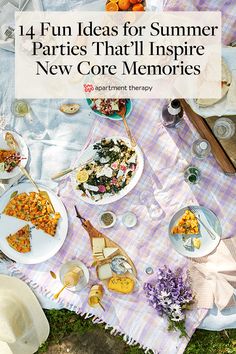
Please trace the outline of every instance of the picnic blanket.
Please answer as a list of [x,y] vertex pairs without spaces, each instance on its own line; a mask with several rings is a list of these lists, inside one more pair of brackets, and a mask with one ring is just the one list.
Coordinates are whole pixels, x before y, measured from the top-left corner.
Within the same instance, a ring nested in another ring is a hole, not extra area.
[[[145,270],[148,265],[155,269],[166,264],[172,268],[181,267],[186,269],[188,260],[174,251],[168,238],[168,227],[171,216],[181,207],[190,204],[197,204],[196,199],[188,184],[184,181],[183,172],[188,163],[174,141],[163,126],[159,116],[163,101],[136,101],[129,123],[145,155],[145,166],[142,178],[136,187],[124,198],[109,206],[119,217],[126,211],[131,210],[138,216],[138,224],[135,228],[127,230],[119,221],[113,229],[106,230],[105,234],[126,250],[136,266],[139,280],[143,283],[148,280]],[[95,315],[95,321],[104,322],[113,329],[113,332],[123,334],[128,343],[140,343],[144,349],[151,349],[156,353],[182,353],[188,341],[186,338],[179,339],[179,333],[168,333],[166,320],[158,316],[152,308],[148,306],[143,292],[141,288],[135,293],[125,296],[113,294],[106,292],[103,303],[106,311],[90,308],[87,303],[88,288],[78,294],[74,294],[67,291],[63,292],[58,302],[63,306],[86,316]],[[15,274],[27,282],[33,287],[39,287],[41,292],[51,298],[58,289],[60,285],[59,281],[52,281],[49,271],[57,272],[64,261],[79,258],[89,267],[92,262],[92,255],[88,236],[75,215],[74,206],[75,204],[83,216],[88,219],[98,228],[98,215],[108,207],[87,205],[76,197],[73,181],[68,178],[60,186],[60,196],[67,208],[70,226],[68,236],[62,248],[53,258],[42,264],[31,266],[27,266],[16,264],[14,268]],[[126,136],[122,122],[115,122],[103,119],[96,119],[88,143],[107,136]],[[158,221],[150,219],[146,206],[140,203],[139,196],[142,190],[151,190],[163,212],[162,218]],[[187,317],[187,330],[190,337],[206,313],[206,310],[192,310]],[[90,267],[90,285],[97,282],[95,270]]]
[[207,1],[205,0],[180,0],[182,1],[174,0],[164,0],[164,10],[167,11],[220,11],[222,15],[222,42],[224,45],[228,45],[236,39],[236,28],[235,1],[225,0],[216,0],[218,1],[212,0]]
[[[145,273],[145,268],[149,265],[155,268],[167,264],[171,267],[187,267],[187,261],[173,250],[168,240],[167,229],[171,215],[179,208],[189,203],[200,203],[216,212],[221,221],[225,238],[235,235],[236,226],[234,201],[236,196],[235,179],[225,176],[220,170],[213,157],[199,163],[202,174],[202,179],[199,185],[190,188],[183,180],[183,169],[191,162],[190,147],[194,139],[198,137],[190,123],[184,124],[176,131],[166,131],[160,123],[160,113],[161,103],[157,101],[135,101],[134,110],[130,119],[130,124],[145,154],[145,169],[142,179],[133,191],[123,199],[112,205],[112,209],[119,215],[124,211],[132,209],[137,215],[139,220],[138,226],[134,229],[129,231],[119,224],[105,233],[119,244],[129,253],[137,268],[139,278],[143,283],[149,278]],[[65,292],[58,301],[65,307],[87,316],[95,316],[94,322],[99,321],[107,323],[107,327],[113,327],[113,333],[122,333],[130,344],[138,342],[145,348],[151,348],[154,352],[167,353],[165,352],[182,353],[187,343],[186,339],[180,340],[177,333],[167,333],[166,328],[166,321],[158,316],[146,303],[142,291],[125,297],[106,293],[104,298],[105,314],[98,310],[91,310],[87,304],[88,289],[77,295]],[[57,271],[64,261],[75,258],[79,258],[89,266],[92,259],[89,247],[88,237],[75,217],[73,206],[76,203],[84,217],[88,217],[97,228],[97,216],[105,207],[93,207],[78,201],[68,178],[61,186],[60,193],[62,199],[67,206],[70,224],[70,230],[66,241],[60,252],[47,262],[40,265],[30,266],[16,265],[11,269],[21,278],[50,298],[58,290],[59,282],[52,280],[49,275],[50,270]],[[146,188],[152,189],[165,215],[158,223],[150,220],[145,206],[139,204],[139,192]],[[89,140],[93,141],[103,136],[120,135],[125,135],[122,124],[101,120],[96,120]],[[187,330],[190,336],[206,314],[206,310],[194,310],[188,314],[187,323]],[[91,284],[96,281],[95,272],[91,268]]]

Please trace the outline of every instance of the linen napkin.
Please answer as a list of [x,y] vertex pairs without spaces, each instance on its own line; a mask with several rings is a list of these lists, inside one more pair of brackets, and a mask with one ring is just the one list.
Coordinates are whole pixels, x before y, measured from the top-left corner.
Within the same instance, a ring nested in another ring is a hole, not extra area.
[[208,256],[196,259],[190,261],[190,273],[192,280],[192,287],[196,294],[196,306],[199,308],[212,308],[214,304],[216,305],[219,310],[236,305],[234,293],[234,289],[236,286],[236,237],[221,240],[217,248]]
[[223,47],[222,50],[222,56],[227,64],[232,76],[232,80],[230,85],[229,90],[226,96],[218,102],[208,107],[201,107],[196,103],[194,99],[189,99],[187,101],[194,111],[203,117],[217,116],[230,115],[236,115],[236,47]]
[[15,11],[43,11],[43,8],[41,0],[0,0],[0,48],[8,51],[15,52],[14,38],[10,38],[6,39],[5,33],[6,29],[10,26],[15,29]]
[[14,17],[15,11],[18,11],[18,8],[11,3],[9,2],[4,5],[1,5],[0,20],[0,48],[10,51],[14,52],[14,40],[15,39],[11,38],[6,39],[5,31],[7,30],[8,26],[15,27],[14,22]]

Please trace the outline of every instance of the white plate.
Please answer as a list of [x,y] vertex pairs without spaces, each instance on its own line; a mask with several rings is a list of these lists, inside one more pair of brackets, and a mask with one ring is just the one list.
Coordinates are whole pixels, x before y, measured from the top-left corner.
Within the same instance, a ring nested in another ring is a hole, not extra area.
[[[136,185],[141,177],[143,171],[144,165],[144,159],[142,151],[138,145],[136,145],[135,150],[137,154],[137,167],[135,173],[127,186],[116,194],[108,197],[104,197],[102,200],[95,201],[87,197],[82,196],[82,191],[76,189],[78,184],[76,180],[76,170],[73,176],[73,181],[74,187],[77,193],[79,198],[83,201],[90,204],[97,205],[103,205],[112,203],[122,198],[128,194]],[[92,159],[95,155],[95,151],[93,148],[93,146],[102,140],[102,139],[88,146],[88,148],[84,151],[79,160],[79,164],[82,165],[86,163],[87,161]],[[116,140],[120,139],[124,141],[130,148],[131,146],[129,139],[122,137],[112,136],[105,139],[111,139]]]
[[[11,133],[15,139],[19,146],[20,153],[23,158],[22,162],[21,160],[21,164],[24,168],[26,166],[28,159],[28,148],[24,140],[20,135],[15,132],[11,131],[7,131],[5,130],[0,133],[0,149],[3,150],[10,150],[10,149],[5,141],[4,137],[7,132]],[[15,167],[11,172],[0,172],[0,179],[8,179],[13,178],[20,174],[21,173],[19,167]]]
[[[54,237],[47,234],[41,230],[36,229],[32,229],[31,234],[31,252],[24,254],[16,251],[8,245],[6,238],[8,235],[16,232],[21,228],[26,225],[27,222],[7,215],[1,214],[0,217],[0,228],[1,232],[0,239],[0,248],[4,254],[17,262],[25,264],[34,264],[44,262],[56,254],[62,246],[66,238],[68,227],[68,219],[66,210],[61,200],[54,193],[44,186],[40,186],[40,189],[47,191],[55,210],[61,214],[61,218],[58,224],[57,231]],[[9,189],[0,199],[0,212],[2,213],[10,198],[13,192],[18,191],[18,193],[29,192],[35,191],[34,187],[28,183],[23,183]],[[30,226],[34,226],[29,222],[28,223]]]
[[182,216],[189,207],[185,207],[179,210],[172,218],[170,222],[169,229],[169,237],[171,242],[173,246],[176,251],[184,256],[192,258],[197,258],[205,256],[209,254],[219,245],[220,239],[222,235],[222,231],[220,222],[218,218],[210,209],[200,206],[195,206],[200,214],[200,216],[202,215],[208,224],[214,229],[219,236],[213,240],[208,233],[204,227],[199,223],[199,229],[200,231],[198,235],[190,235],[191,238],[198,237],[201,242],[201,246],[199,249],[193,248],[189,250],[184,247],[182,238],[182,234],[178,234],[174,235],[170,233],[173,227]]

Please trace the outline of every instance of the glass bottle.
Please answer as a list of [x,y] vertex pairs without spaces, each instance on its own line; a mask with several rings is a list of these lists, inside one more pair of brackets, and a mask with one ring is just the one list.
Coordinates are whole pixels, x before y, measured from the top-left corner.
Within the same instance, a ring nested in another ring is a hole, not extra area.
[[210,144],[207,140],[203,139],[199,139],[195,141],[194,142],[192,146],[192,155],[198,158],[199,159],[203,159],[209,156],[210,152],[211,152],[211,148]]
[[184,172],[184,177],[185,181],[191,184],[196,184],[200,181],[201,175],[200,171],[196,166],[190,165]]
[[169,104],[164,106],[162,110],[162,113],[163,125],[168,128],[176,128],[180,122],[180,121],[183,116],[183,110],[179,100],[177,99],[173,99],[175,100],[171,100]]

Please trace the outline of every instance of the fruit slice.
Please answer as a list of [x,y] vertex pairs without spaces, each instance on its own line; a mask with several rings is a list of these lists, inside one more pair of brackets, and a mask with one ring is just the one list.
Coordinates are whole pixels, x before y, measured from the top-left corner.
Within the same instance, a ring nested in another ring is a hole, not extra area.
[[119,11],[119,8],[117,4],[118,3],[112,2],[111,1],[107,3],[106,6],[106,11]]
[[29,225],[27,225],[25,226],[15,233],[11,235],[11,234],[6,238],[8,243],[12,248],[18,252],[23,253],[27,253],[31,251],[30,236],[30,229]]
[[141,4],[136,4],[132,7],[132,11],[144,11],[144,6]]
[[88,172],[85,170],[82,170],[78,171],[78,172],[76,176],[78,182],[83,183],[84,183],[88,180],[89,176]]

